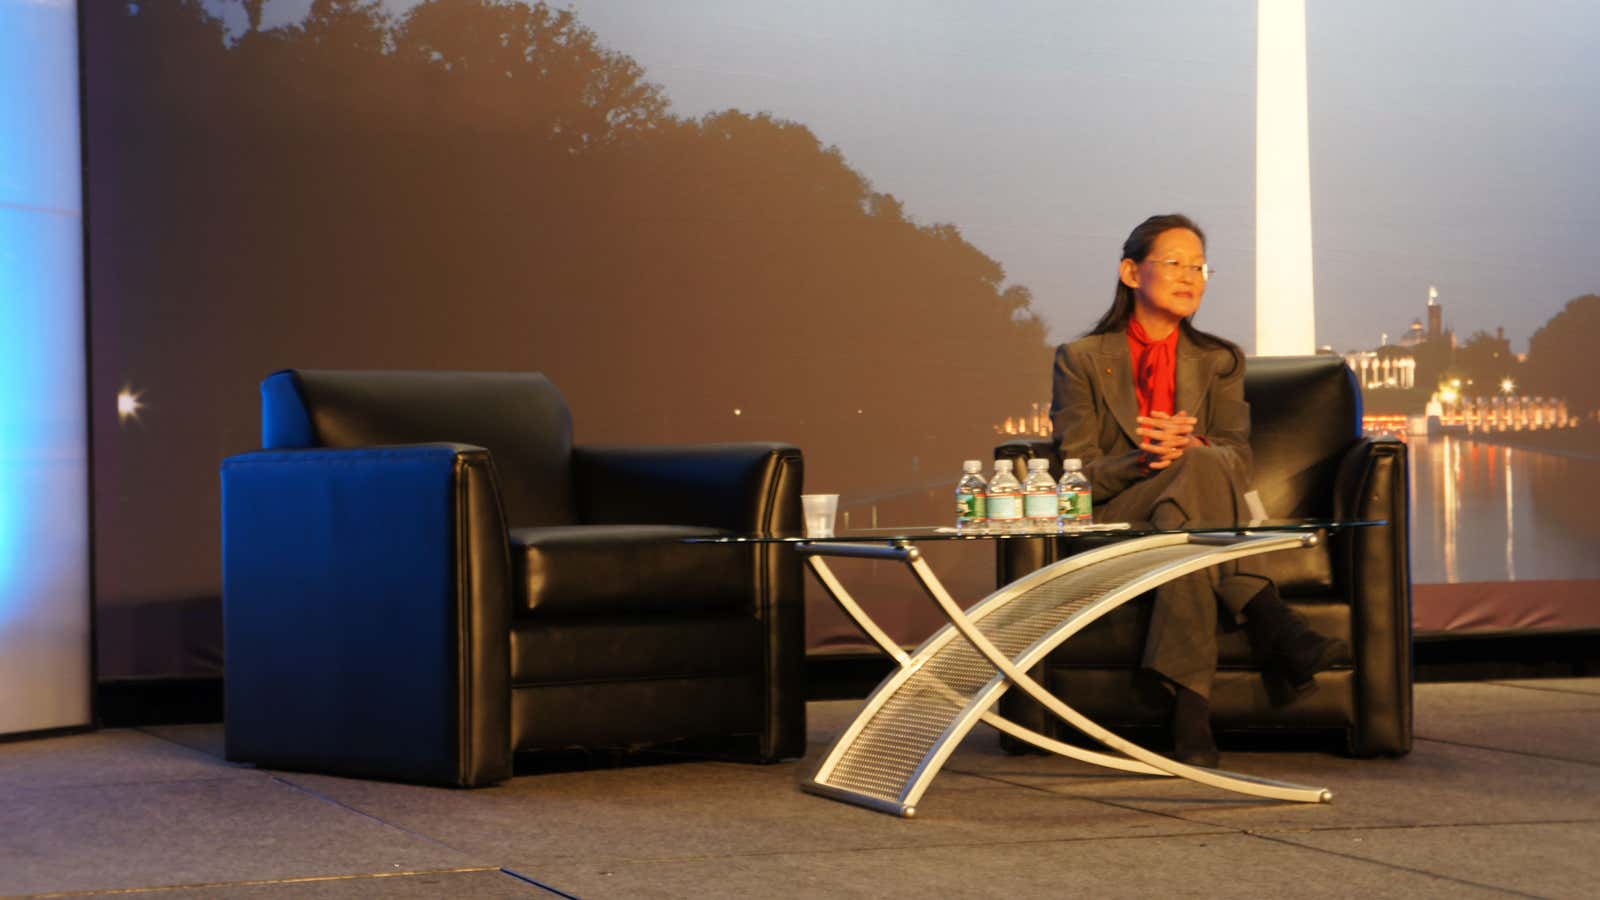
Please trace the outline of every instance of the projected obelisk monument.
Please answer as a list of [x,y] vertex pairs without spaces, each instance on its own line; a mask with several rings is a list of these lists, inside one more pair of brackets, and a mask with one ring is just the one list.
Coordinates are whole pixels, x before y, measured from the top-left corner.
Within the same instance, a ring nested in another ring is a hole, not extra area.
[[1258,33],[1256,145],[1256,354],[1266,356],[1302,355],[1316,352],[1313,288],[1305,0],[1258,0]]

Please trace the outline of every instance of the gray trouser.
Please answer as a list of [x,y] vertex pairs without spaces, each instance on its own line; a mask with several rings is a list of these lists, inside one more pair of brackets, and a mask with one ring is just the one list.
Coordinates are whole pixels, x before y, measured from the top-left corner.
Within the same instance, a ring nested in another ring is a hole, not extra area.
[[[1243,607],[1269,583],[1264,577],[1241,573],[1233,563],[1226,563],[1175,580],[1157,588],[1142,664],[1175,683],[1208,698],[1217,665],[1217,633],[1219,604],[1234,623],[1241,621]],[[1177,462],[1120,492],[1095,513],[1106,521],[1149,521],[1161,527],[1175,528],[1187,524],[1235,523],[1249,517],[1244,511],[1243,486],[1236,484],[1219,450],[1205,446],[1190,447]]]

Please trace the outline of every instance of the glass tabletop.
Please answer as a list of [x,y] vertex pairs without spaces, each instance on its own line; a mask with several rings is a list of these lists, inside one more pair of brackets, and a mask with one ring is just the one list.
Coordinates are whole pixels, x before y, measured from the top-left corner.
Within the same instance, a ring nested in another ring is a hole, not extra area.
[[1328,519],[1306,518],[1260,520],[1245,524],[1233,523],[1197,523],[1178,528],[1160,528],[1149,522],[1100,523],[1032,528],[983,526],[967,527],[920,525],[842,529],[827,537],[814,537],[796,534],[703,536],[683,539],[687,543],[885,543],[960,540],[1000,540],[1051,537],[1141,537],[1160,534],[1228,534],[1325,531],[1333,532],[1349,528],[1378,526],[1388,524],[1385,519]]

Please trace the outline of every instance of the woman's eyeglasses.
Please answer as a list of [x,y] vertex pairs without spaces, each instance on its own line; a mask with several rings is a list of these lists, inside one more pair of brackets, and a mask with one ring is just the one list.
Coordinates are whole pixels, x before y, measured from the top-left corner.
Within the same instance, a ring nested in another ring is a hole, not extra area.
[[1174,259],[1164,259],[1160,260],[1146,260],[1157,267],[1157,270],[1169,278],[1175,279],[1186,273],[1203,281],[1208,281],[1211,276],[1215,274],[1215,269],[1206,264],[1186,264]]

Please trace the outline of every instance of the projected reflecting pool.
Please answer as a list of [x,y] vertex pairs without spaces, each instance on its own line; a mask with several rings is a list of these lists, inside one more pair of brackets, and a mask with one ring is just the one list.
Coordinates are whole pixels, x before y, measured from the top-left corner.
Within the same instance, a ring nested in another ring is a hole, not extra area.
[[1600,578],[1600,507],[1600,460],[1496,445],[1446,436],[1415,439],[1410,443],[1413,581],[1417,584],[1502,581]]

